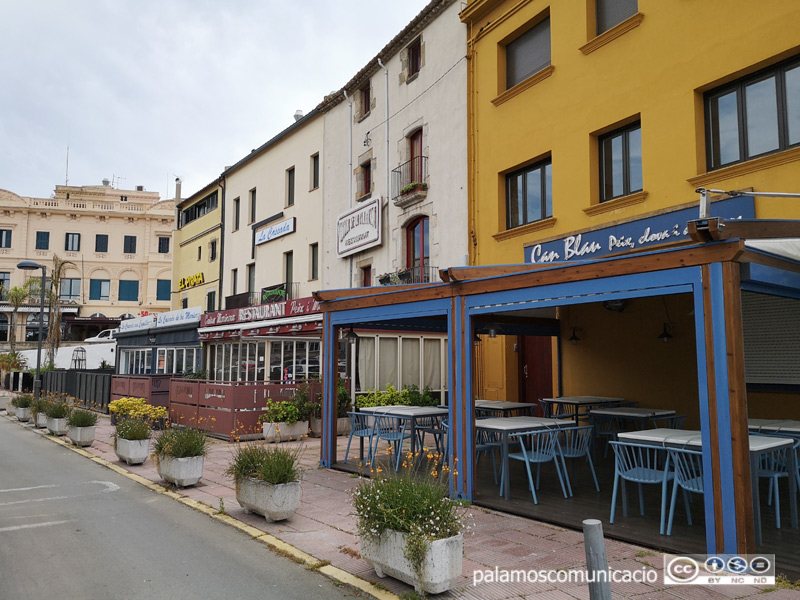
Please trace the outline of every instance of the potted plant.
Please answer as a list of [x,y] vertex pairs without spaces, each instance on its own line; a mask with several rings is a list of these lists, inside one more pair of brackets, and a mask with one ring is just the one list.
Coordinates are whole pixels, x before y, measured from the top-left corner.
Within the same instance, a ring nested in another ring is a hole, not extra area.
[[[437,594],[448,590],[458,582],[462,572],[463,539],[461,531],[463,513],[460,503],[450,500],[446,484],[437,479],[440,472],[445,473],[447,468],[425,467],[427,475],[409,473],[405,470],[415,459],[411,457],[411,461],[404,463],[404,470],[397,474],[389,468],[391,475],[386,478],[376,478],[362,482],[354,491],[353,500],[362,555],[381,577],[388,575],[414,586],[417,592]],[[439,459],[439,455],[428,455],[434,457],[435,464]]]
[[[337,392],[337,411],[336,432],[337,436],[349,435],[350,431],[350,421],[347,413],[351,410],[351,400],[349,392],[343,380],[339,378]],[[319,403],[314,404],[315,414],[311,419],[311,431],[315,436],[320,437],[322,428],[320,414],[321,407]]]
[[41,396],[39,399],[35,399],[31,405],[32,417],[37,428],[47,428],[47,416],[45,410],[49,400]]
[[146,421],[134,419],[126,419],[117,423],[114,435],[114,449],[116,454],[119,459],[129,465],[135,465],[142,464],[146,459],[149,454],[149,445],[151,433],[150,424]]
[[6,414],[9,416],[15,416],[16,414],[16,401],[17,401],[16,397],[13,397],[8,403],[6,407]]
[[74,445],[84,447],[91,446],[95,439],[96,423],[98,418],[97,414],[88,410],[75,408],[69,412],[68,421],[68,429],[67,436]]
[[420,191],[424,191],[427,190],[427,184],[423,182],[419,182],[415,181],[408,184],[402,188],[401,187],[400,194],[401,196],[409,194]]
[[405,268],[398,270],[397,275],[401,282],[407,282],[411,280],[412,274],[412,269]]
[[16,417],[21,422],[28,422],[31,418],[31,408],[33,401],[33,396],[29,394],[19,394],[14,401],[16,408]]
[[166,427],[167,412],[167,408],[155,406],[148,404],[145,398],[124,397],[113,401],[109,405],[109,412],[111,416],[112,424],[116,424],[118,420],[127,419],[125,418],[143,420],[149,422],[152,429],[160,430]]
[[289,400],[276,401],[268,399],[264,414],[259,416],[259,421],[262,425],[264,437],[267,442],[277,442],[300,438],[308,433],[309,429],[308,419],[313,408],[309,402]]
[[392,279],[391,273],[384,273],[378,276],[378,280],[381,285],[387,285],[391,283],[391,279]]
[[299,465],[299,459],[303,448],[297,447],[289,450],[274,446],[268,447],[262,444],[249,444],[238,447],[232,461],[224,472],[235,481],[237,500],[246,513],[253,512],[264,516],[268,522],[284,520],[290,518],[300,506],[301,496],[300,478],[302,471]]
[[47,403],[45,409],[45,413],[47,417],[47,427],[51,434],[60,436],[66,434],[68,429],[67,420],[70,412],[71,404],[65,396]]
[[182,488],[193,485],[201,479],[203,471],[204,458],[208,451],[208,439],[204,432],[192,427],[166,429],[154,441],[152,456],[156,465],[157,471],[162,479]]

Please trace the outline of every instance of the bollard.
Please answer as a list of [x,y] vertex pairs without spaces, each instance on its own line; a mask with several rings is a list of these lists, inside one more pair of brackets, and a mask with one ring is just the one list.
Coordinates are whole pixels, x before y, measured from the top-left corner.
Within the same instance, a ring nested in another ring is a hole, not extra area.
[[584,539],[587,567],[587,572],[589,579],[589,594],[590,600],[612,600],[606,552],[601,521],[596,519],[588,519],[583,521],[584,530]]

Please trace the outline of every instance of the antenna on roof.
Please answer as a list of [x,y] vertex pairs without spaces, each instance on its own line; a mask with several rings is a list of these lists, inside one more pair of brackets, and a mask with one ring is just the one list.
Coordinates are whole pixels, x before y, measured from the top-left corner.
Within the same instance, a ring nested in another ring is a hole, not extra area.
[[116,189],[120,189],[119,186],[119,181],[122,180],[126,180],[126,177],[122,176],[117,176],[112,174],[112,187]]
[[68,182],[69,162],[69,145],[70,131],[68,126],[68,137],[66,151],[66,161],[65,182],[65,186],[68,186]]

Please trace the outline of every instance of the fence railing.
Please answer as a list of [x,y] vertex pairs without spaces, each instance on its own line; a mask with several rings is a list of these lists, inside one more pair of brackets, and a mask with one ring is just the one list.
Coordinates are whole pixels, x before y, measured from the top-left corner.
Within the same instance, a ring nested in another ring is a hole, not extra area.
[[420,190],[427,190],[428,174],[427,157],[423,156],[417,156],[396,168],[391,172],[392,182],[392,190],[391,190],[393,202],[397,203],[404,195]]
[[108,414],[108,406],[111,399],[112,371],[105,370],[55,370],[42,372],[42,391],[57,394],[66,394],[76,399],[76,405]]

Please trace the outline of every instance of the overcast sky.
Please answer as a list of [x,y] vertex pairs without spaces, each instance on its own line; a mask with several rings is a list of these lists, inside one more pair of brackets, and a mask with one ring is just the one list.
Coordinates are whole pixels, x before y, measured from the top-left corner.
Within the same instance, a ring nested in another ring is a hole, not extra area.
[[67,178],[67,145],[69,149],[69,185],[96,185],[108,177],[120,189],[134,189],[138,184],[172,199],[175,175],[182,177],[184,198],[216,178],[223,170],[291,124],[296,109],[308,113],[331,91],[340,89],[427,4],[428,0],[159,0],[0,0],[0,187],[23,196],[49,197]]

